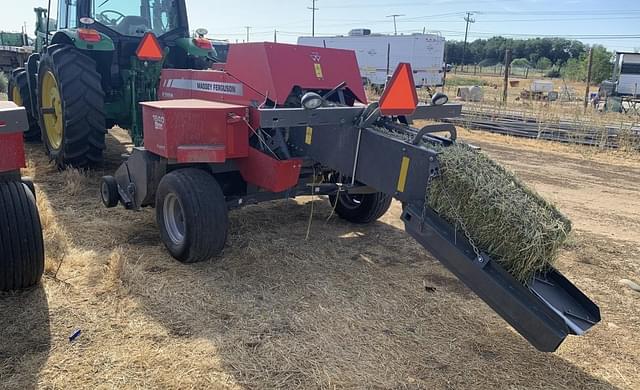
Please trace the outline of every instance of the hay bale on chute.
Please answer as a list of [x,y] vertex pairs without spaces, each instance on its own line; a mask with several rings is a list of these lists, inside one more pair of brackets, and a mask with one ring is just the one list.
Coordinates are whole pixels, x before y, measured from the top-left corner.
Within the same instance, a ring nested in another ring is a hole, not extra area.
[[481,251],[489,255],[518,280],[525,284],[537,273],[546,271],[556,259],[558,250],[565,241],[571,229],[571,222],[552,205],[522,183],[511,173],[483,154],[462,143],[440,149],[441,175],[433,181],[428,190],[428,204],[442,217],[461,231],[466,231]]

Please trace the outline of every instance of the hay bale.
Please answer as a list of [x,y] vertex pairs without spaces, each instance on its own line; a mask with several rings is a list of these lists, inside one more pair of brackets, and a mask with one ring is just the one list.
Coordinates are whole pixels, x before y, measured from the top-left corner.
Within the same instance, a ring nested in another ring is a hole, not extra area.
[[430,186],[428,204],[442,217],[461,231],[460,219],[478,247],[499,263],[518,280],[525,283],[536,273],[546,270],[556,259],[558,250],[565,241],[571,229],[571,222],[554,207],[533,191],[529,189],[512,174],[482,153],[476,151],[465,145],[459,144],[440,149],[441,176],[435,179]]

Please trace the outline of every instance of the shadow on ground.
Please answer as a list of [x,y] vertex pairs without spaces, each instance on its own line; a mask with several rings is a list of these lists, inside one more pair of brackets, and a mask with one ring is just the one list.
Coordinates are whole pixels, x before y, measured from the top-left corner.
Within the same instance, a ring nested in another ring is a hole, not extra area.
[[20,388],[33,389],[37,387],[40,371],[48,359],[51,340],[48,303],[46,293],[42,285],[33,289],[20,292],[8,293],[0,293],[0,388]]

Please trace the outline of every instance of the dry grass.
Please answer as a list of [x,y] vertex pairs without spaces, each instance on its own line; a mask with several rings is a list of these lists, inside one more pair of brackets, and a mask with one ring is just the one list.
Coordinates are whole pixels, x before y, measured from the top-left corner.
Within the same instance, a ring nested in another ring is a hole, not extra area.
[[[160,243],[152,209],[134,213],[121,209],[107,210],[101,207],[98,192],[99,177],[114,170],[124,146],[110,137],[106,166],[83,176],[71,192],[68,178],[57,173],[38,146],[28,147],[32,164],[29,174],[35,178],[49,247],[59,242],[66,257],[55,280],[48,272],[41,287],[30,292],[1,295],[0,387],[13,389],[44,388],[143,388],[147,389],[274,388],[405,388],[409,389],[496,388],[634,389],[639,380],[640,293],[620,288],[617,281],[638,272],[638,236],[614,241],[587,230],[592,227],[567,196],[566,185],[547,189],[537,177],[524,176],[527,182],[569,208],[579,230],[573,246],[561,256],[559,266],[602,306],[605,321],[586,337],[569,339],[557,354],[543,354],[534,350],[401,230],[398,203],[380,222],[363,228],[335,219],[324,223],[332,210],[326,201],[316,200],[310,240],[304,241],[310,209],[310,198],[264,204],[231,213],[230,241],[220,262],[184,266],[172,260]],[[633,206],[633,223],[638,223],[638,190],[616,182],[609,199]],[[535,165],[536,147],[515,144],[503,146]],[[556,154],[549,168],[580,157],[570,150]],[[509,153],[494,149],[494,157],[505,164],[511,161]],[[578,168],[567,168],[567,175],[584,179]],[[78,328],[83,334],[71,344],[67,337]],[[606,258],[606,262],[582,263],[581,258]],[[612,219],[624,212],[610,208]]]

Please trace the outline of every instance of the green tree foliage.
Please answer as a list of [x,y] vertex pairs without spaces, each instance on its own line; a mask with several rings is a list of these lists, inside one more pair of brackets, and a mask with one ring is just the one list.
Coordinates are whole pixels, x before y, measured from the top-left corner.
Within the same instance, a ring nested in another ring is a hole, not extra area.
[[536,68],[541,70],[545,70],[550,69],[553,65],[552,61],[548,58],[543,56],[539,58],[536,63]]
[[[497,36],[489,39],[479,39],[468,43],[464,58],[464,64],[496,64],[504,61],[505,52],[508,48],[512,50],[513,66],[530,67],[534,64],[538,69],[547,70],[553,67],[559,69],[562,75],[568,79],[575,80],[586,80],[588,48],[580,41],[557,38],[514,39]],[[592,70],[592,79],[594,83],[599,83],[611,77],[613,54],[600,45],[595,45]],[[464,43],[457,41],[448,41],[446,45],[447,63],[461,64]]]
[[511,63],[511,66],[514,67],[527,68],[531,68],[531,63],[525,58],[516,58],[518,59],[514,59]]
[[[612,76],[612,66],[613,54],[603,47],[604,46],[596,45],[591,49],[593,50],[592,71],[592,82],[598,84]],[[584,52],[578,59],[570,59],[562,69],[562,74],[565,78],[576,81],[586,81],[588,65],[588,52]]]
[[599,83],[612,77],[613,65],[613,53],[609,52],[605,47],[598,45],[593,47],[592,76],[592,81],[595,83]]
[[[489,59],[496,63],[503,62],[506,49],[512,49],[512,58],[522,58],[527,59],[530,63],[537,64],[540,58],[545,58],[549,60],[554,64],[561,65],[565,64],[570,58],[579,58],[581,54],[585,53],[586,49],[584,44],[578,41],[559,38],[538,38],[522,40],[500,37],[499,36],[488,39],[481,39],[468,43],[464,61],[467,64],[476,64],[481,61]],[[447,44],[447,60],[449,63],[462,64],[462,55],[464,43],[457,41],[449,41]]]

